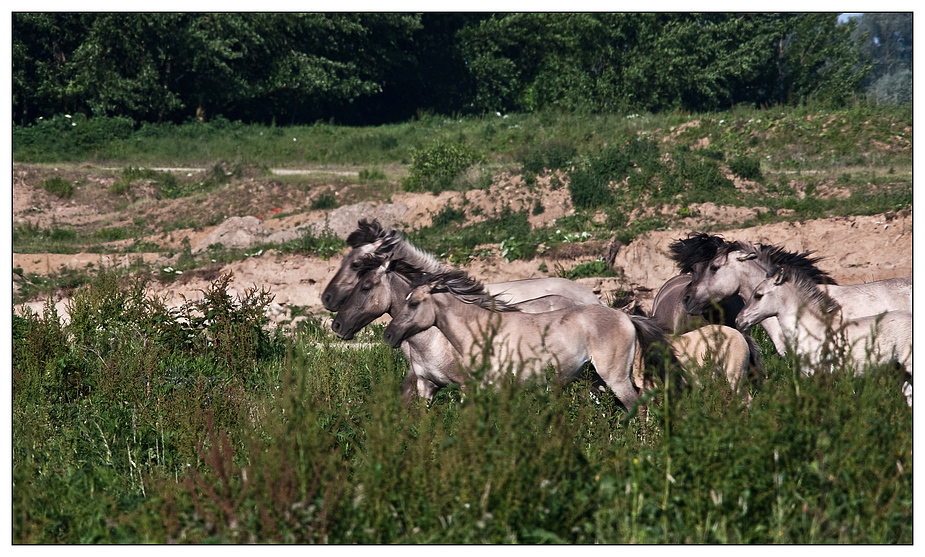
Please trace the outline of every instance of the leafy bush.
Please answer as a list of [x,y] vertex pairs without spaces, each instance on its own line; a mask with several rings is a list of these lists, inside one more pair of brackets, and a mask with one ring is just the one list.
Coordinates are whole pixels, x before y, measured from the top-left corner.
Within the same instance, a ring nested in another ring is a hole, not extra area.
[[572,202],[576,209],[592,209],[607,205],[613,198],[613,194],[609,187],[610,182],[586,167],[582,167],[574,170],[570,173],[568,186]]
[[728,163],[731,172],[742,179],[756,181],[761,178],[760,161],[756,158],[742,155],[731,158]]
[[70,198],[73,194],[73,187],[70,182],[60,177],[57,176],[47,179],[43,183],[43,188],[47,191],[61,198]]
[[465,221],[466,214],[464,209],[460,208],[454,208],[448,204],[439,212],[433,216],[431,226],[434,228],[445,228],[449,226],[453,223],[460,223]]
[[524,173],[542,174],[547,170],[567,169],[572,164],[578,153],[574,142],[566,140],[552,140],[536,146],[527,148],[522,160]]
[[94,232],[93,236],[105,242],[109,242],[121,240],[131,236],[130,232],[121,227],[112,227],[108,228],[103,228]]
[[435,193],[450,189],[454,181],[468,168],[479,160],[479,156],[465,145],[442,142],[437,142],[430,146],[415,150],[412,155],[412,160],[408,175],[403,181],[404,190],[409,192],[424,191]]
[[385,172],[379,168],[364,168],[359,171],[358,178],[363,181],[372,181],[383,180],[387,179]]
[[609,277],[616,276],[616,272],[604,260],[600,258],[594,261],[579,264],[569,271],[562,268],[557,269],[556,275],[565,278],[572,280],[591,277]]
[[278,248],[285,253],[297,253],[307,255],[316,255],[326,260],[331,257],[340,253],[346,245],[346,242],[335,234],[327,225],[317,236],[311,229],[306,229],[298,239],[288,241]]
[[337,207],[337,200],[333,193],[326,192],[321,194],[313,200],[310,206],[310,210],[329,210]]
[[699,197],[696,201],[701,202],[711,200],[709,196],[722,189],[731,189],[735,186],[729,179],[724,176],[715,161],[702,158],[695,153],[683,148],[679,148],[672,153],[674,164],[673,173],[682,181],[688,184],[691,191],[696,192]]
[[433,225],[413,231],[408,234],[408,239],[422,248],[454,263],[465,262],[472,254],[475,247],[481,244],[505,242],[505,246],[518,246],[515,250],[508,253],[514,258],[529,258],[535,254],[537,246],[545,240],[549,233],[546,229],[532,230],[526,211],[514,212],[506,205],[501,211],[484,221],[463,227],[451,226],[465,217],[463,210],[446,208],[435,216]]
[[615,199],[610,184],[627,179],[629,188],[635,194],[651,189],[653,176],[661,171],[660,154],[657,143],[652,140],[635,137],[603,148],[569,173],[569,188],[573,204],[580,209],[591,209],[607,205]]

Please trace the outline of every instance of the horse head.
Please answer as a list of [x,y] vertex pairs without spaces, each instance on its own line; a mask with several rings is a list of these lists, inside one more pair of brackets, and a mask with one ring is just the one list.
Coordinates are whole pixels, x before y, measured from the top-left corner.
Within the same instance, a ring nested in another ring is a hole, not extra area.
[[395,232],[382,227],[377,220],[369,221],[363,219],[358,222],[358,228],[348,236],[347,243],[352,249],[343,259],[337,272],[325,288],[321,297],[323,306],[330,311],[338,311],[346,299],[359,281],[359,271],[364,258],[371,255],[390,252],[394,248],[395,242]]
[[357,260],[355,269],[358,279],[357,283],[340,305],[339,309],[331,326],[334,332],[342,338],[349,340],[361,329],[377,318],[389,311],[392,305],[392,289],[389,276],[392,265],[391,257],[384,255],[369,255]]

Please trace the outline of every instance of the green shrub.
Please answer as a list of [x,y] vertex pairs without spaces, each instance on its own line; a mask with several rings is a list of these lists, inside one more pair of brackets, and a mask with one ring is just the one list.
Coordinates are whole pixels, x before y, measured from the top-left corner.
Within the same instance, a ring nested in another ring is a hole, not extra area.
[[594,261],[579,264],[569,271],[562,268],[557,269],[556,275],[560,277],[572,280],[591,277],[609,277],[616,276],[616,272],[604,260],[600,258]]
[[435,193],[450,189],[454,181],[467,169],[479,160],[478,155],[464,144],[453,144],[445,142],[437,142],[430,146],[415,150],[412,155],[412,160],[408,176],[402,181],[405,191],[415,192],[424,191]]
[[337,201],[335,195],[329,192],[321,194],[313,200],[310,206],[310,210],[329,210],[337,207]]
[[385,180],[387,179],[385,172],[379,168],[364,168],[359,171],[358,176],[360,180],[368,182],[372,181]]
[[46,299],[41,316],[30,310],[20,317],[14,311],[12,353],[13,351],[12,396],[14,403],[25,404],[44,400],[55,401],[68,398],[78,380],[71,376],[68,364],[68,343],[67,334],[61,324],[52,299]]
[[633,203],[640,202],[636,195],[651,189],[654,176],[663,170],[658,144],[653,140],[639,138],[634,136],[628,140],[617,142],[601,149],[569,173],[569,188],[573,204],[580,209],[591,209],[608,205],[614,200],[614,192],[609,184],[626,179],[628,187],[634,198]]
[[70,182],[60,177],[57,176],[47,179],[43,183],[43,188],[47,191],[61,198],[70,198],[73,194],[73,187]]
[[327,225],[317,236],[311,229],[306,229],[298,239],[292,240],[283,244],[279,249],[285,253],[297,253],[307,255],[316,255],[326,260],[331,257],[340,253],[346,245],[346,242],[335,234]]
[[121,240],[130,237],[131,235],[128,231],[121,227],[113,227],[107,228],[100,229],[94,232],[93,236],[105,242],[109,242]]
[[715,161],[702,158],[695,153],[683,148],[673,151],[674,166],[673,171],[682,182],[689,184],[689,189],[694,191],[701,196],[696,202],[708,201],[716,201],[705,197],[723,189],[733,189],[734,183],[724,176]]
[[570,174],[568,186],[572,202],[576,209],[592,209],[609,204],[613,197],[613,193],[609,186],[610,181],[585,167],[573,170]]
[[454,208],[451,206],[447,205],[439,212],[433,216],[431,226],[434,228],[445,228],[449,226],[453,223],[460,223],[465,221],[466,214],[464,209],[460,208]]
[[533,147],[529,147],[523,157],[523,172],[541,175],[547,170],[567,169],[577,157],[578,151],[573,141],[564,140],[552,140]]
[[110,186],[109,191],[112,194],[117,195],[121,195],[127,193],[131,191],[131,183],[120,180],[115,182]]
[[758,181],[761,177],[760,161],[756,158],[743,155],[731,158],[728,163],[731,172],[737,176],[746,180]]

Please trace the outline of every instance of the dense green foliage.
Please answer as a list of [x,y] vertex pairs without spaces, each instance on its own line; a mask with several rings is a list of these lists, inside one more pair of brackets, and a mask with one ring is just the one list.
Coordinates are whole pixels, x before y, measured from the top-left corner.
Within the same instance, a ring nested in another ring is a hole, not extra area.
[[416,115],[530,112],[549,109],[616,114],[670,110],[705,111],[740,105],[759,106],[821,102],[837,108],[852,99],[876,62],[880,76],[908,66],[912,51],[911,14],[870,14],[839,24],[835,13],[516,13],[510,14],[454,13],[19,13],[12,14],[13,123],[24,126],[65,114],[119,118],[119,128],[126,123],[207,121],[220,116],[250,123],[308,124],[318,120],[367,125],[406,120]]
[[478,161],[479,157],[464,145],[441,143],[436,144],[417,150],[413,153],[408,176],[402,181],[405,191],[428,191],[434,193],[450,189],[455,179],[459,177],[466,169]]
[[348,348],[309,319],[293,333],[267,332],[263,315],[267,294],[251,290],[236,300],[227,295],[227,277],[219,278],[200,300],[175,313],[142,294],[143,282],[125,282],[105,273],[77,292],[70,310],[70,322],[63,325],[50,304],[41,315],[13,316],[12,531],[14,543],[320,542],[335,543],[595,542],[617,543],[912,543],[912,413],[899,389],[901,378],[888,368],[857,378],[840,371],[801,378],[796,362],[777,357],[766,337],[759,336],[768,369],[768,380],[753,385],[754,401],[746,408],[723,383],[702,377],[705,389],[661,390],[651,402],[649,424],[623,415],[609,396],[591,393],[585,380],[565,386],[507,381],[489,390],[475,382],[440,393],[432,406],[401,407],[398,389],[407,365],[400,353],[379,342],[380,326],[364,337],[372,346]]

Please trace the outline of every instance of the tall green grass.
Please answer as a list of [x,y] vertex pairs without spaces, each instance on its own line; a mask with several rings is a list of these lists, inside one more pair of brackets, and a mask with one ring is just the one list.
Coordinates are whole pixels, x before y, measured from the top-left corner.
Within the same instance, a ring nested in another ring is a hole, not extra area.
[[912,543],[912,413],[900,391],[901,376],[889,368],[858,378],[839,371],[803,377],[794,361],[777,357],[766,337],[759,334],[769,376],[753,386],[754,401],[747,408],[723,382],[702,378],[705,388],[657,394],[650,405],[650,421],[626,420],[612,397],[593,391],[587,379],[563,386],[543,381],[502,381],[493,389],[476,382],[441,392],[432,405],[401,406],[399,388],[408,366],[401,353],[378,341],[381,325],[356,338],[368,347],[346,346],[316,321],[304,321],[295,332],[269,331],[262,317],[266,296],[256,291],[233,300],[218,279],[202,300],[175,314],[143,294],[143,284],[104,274],[79,291],[65,325],[49,303],[42,314],[13,318],[12,529],[14,543],[316,542],[321,543]]

